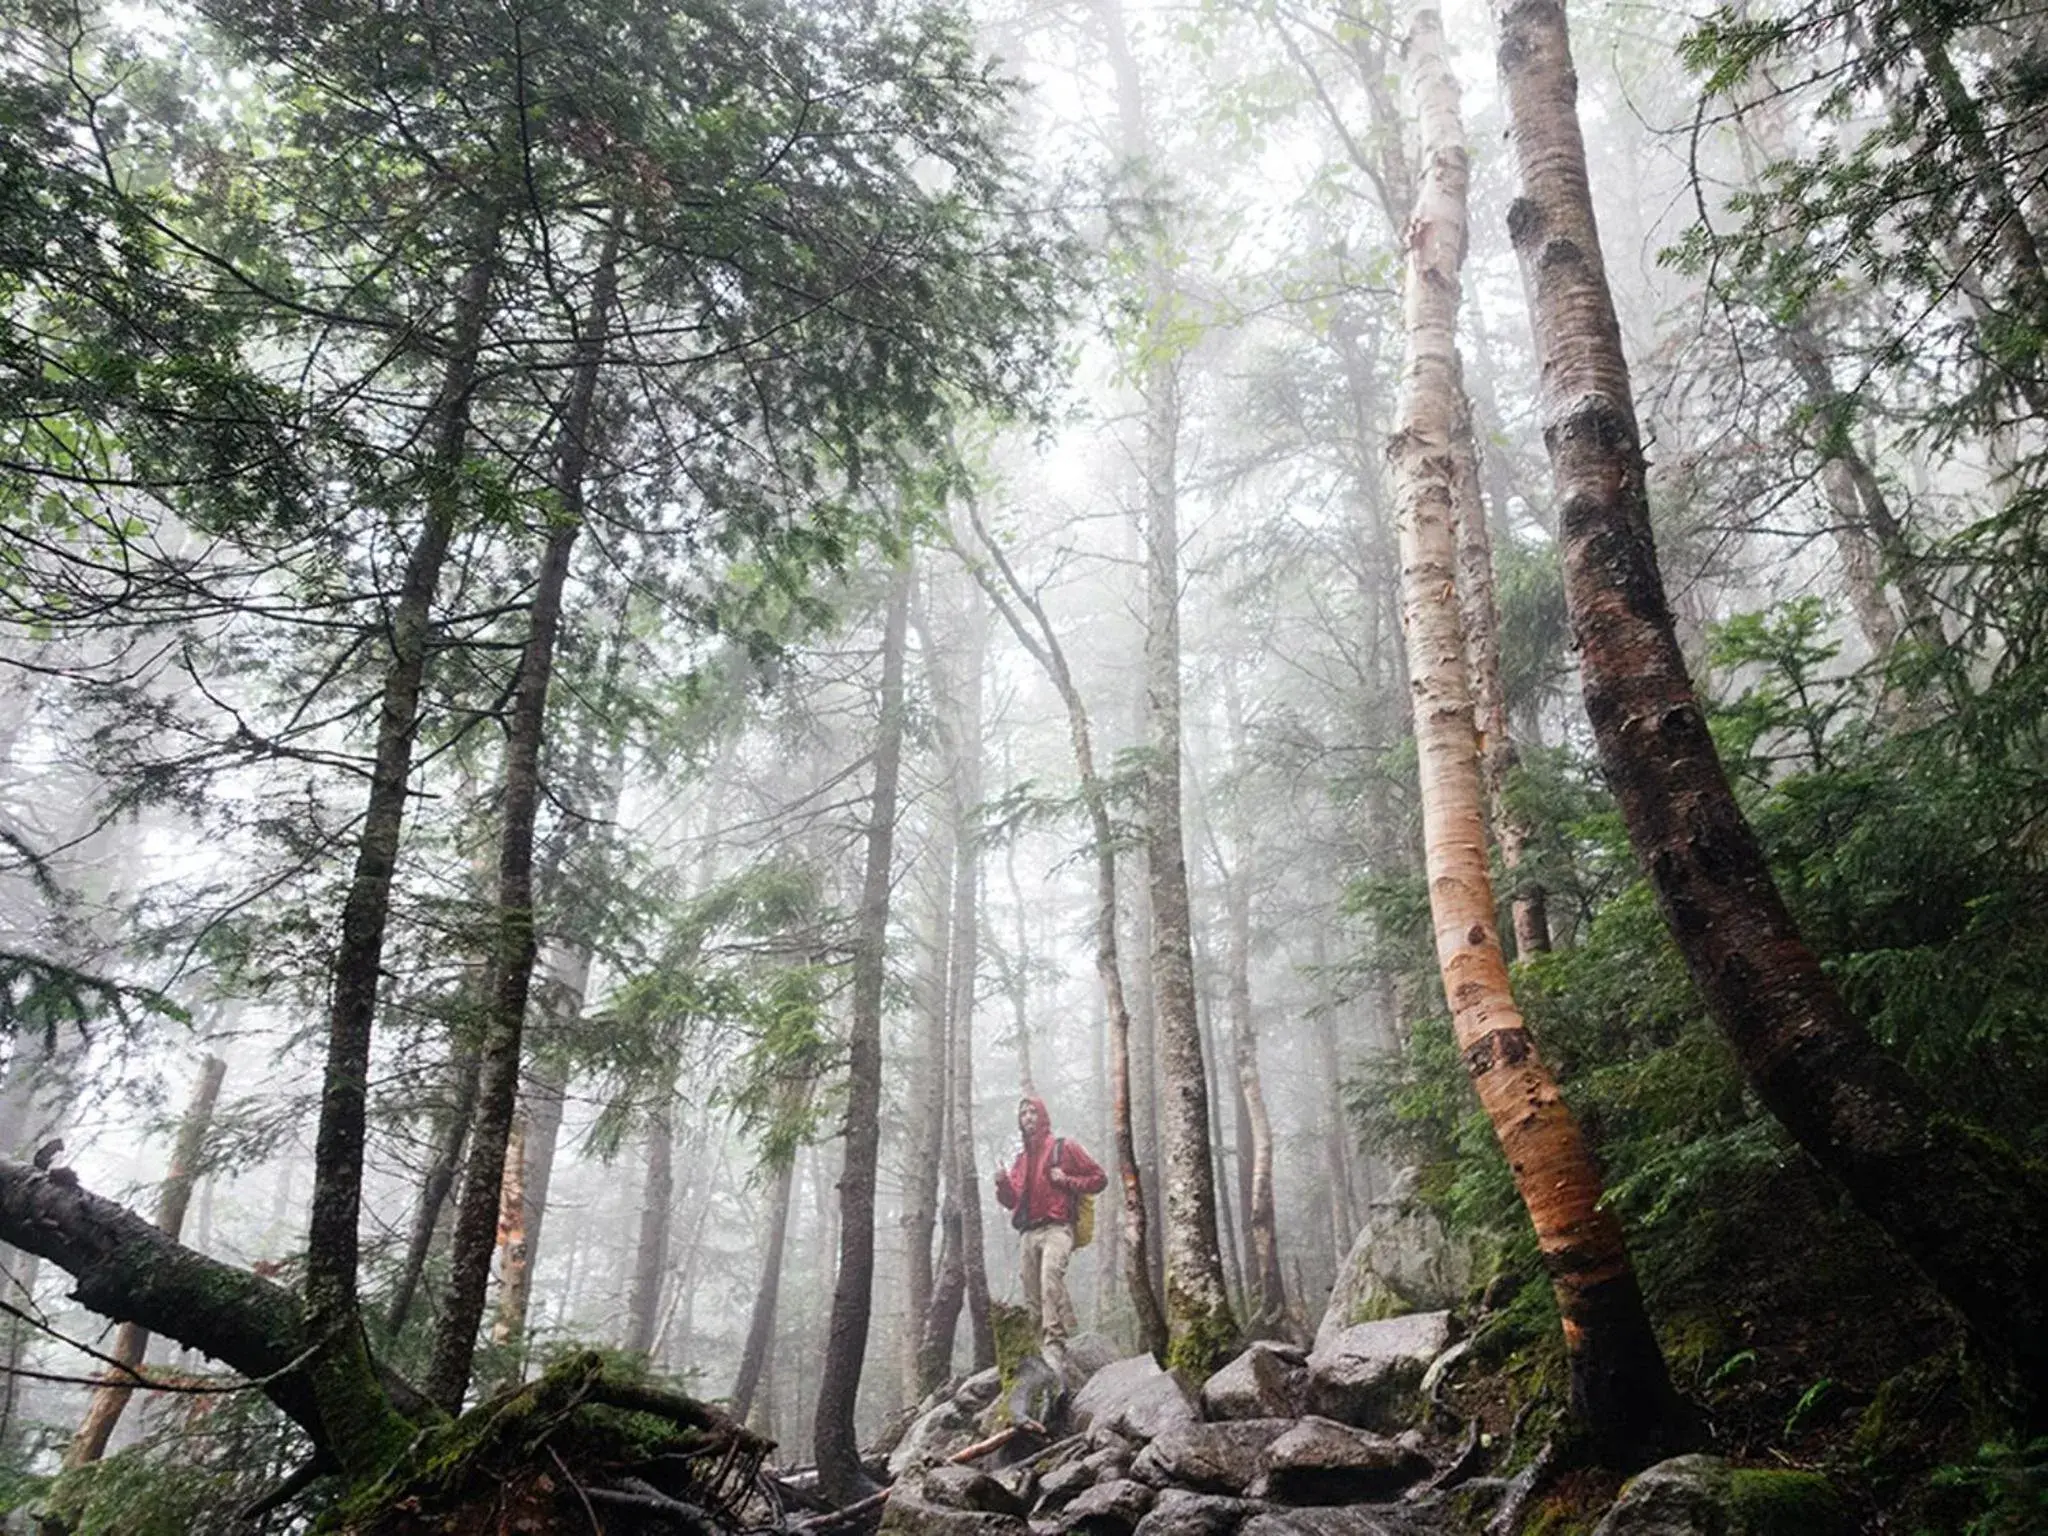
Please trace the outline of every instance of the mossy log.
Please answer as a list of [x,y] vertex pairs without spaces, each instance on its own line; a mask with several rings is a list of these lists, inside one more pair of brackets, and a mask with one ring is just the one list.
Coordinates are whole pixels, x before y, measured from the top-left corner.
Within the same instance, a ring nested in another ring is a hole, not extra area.
[[509,1390],[422,1434],[410,1452],[385,1476],[351,1491],[327,1514],[319,1529],[342,1536],[480,1536],[484,1533],[603,1529],[618,1536],[681,1532],[699,1536],[767,1523],[751,1505],[757,1497],[757,1474],[770,1445],[715,1409],[683,1395],[608,1374],[604,1357],[590,1351],[561,1362],[533,1383]]
[[578,1531],[599,1527],[616,1535],[686,1532],[693,1536],[777,1522],[748,1509],[769,1444],[714,1408],[686,1396],[609,1373],[595,1352],[574,1356],[529,1385],[504,1392],[450,1421],[369,1356],[358,1321],[340,1338],[320,1338],[295,1295],[261,1276],[207,1258],[169,1239],[144,1218],[82,1188],[73,1172],[0,1161],[0,1239],[52,1261],[73,1276],[75,1299],[115,1321],[132,1321],[214,1358],[245,1377],[308,1435],[316,1452],[308,1469],[341,1486],[319,1528],[348,1536]]

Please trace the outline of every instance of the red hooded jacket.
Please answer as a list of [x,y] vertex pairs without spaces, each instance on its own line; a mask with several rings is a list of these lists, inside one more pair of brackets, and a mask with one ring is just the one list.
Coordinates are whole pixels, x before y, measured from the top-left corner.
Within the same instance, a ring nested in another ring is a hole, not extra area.
[[[996,1193],[999,1204],[1013,1211],[1012,1225],[1020,1230],[1073,1221],[1079,1195],[1100,1193],[1107,1185],[1107,1174],[1075,1141],[1054,1137],[1043,1100],[1029,1096],[1021,1102],[1037,1106],[1037,1134],[1027,1136],[1023,1148],[1009,1169],[996,1174]],[[1054,1184],[1048,1176],[1056,1163],[1066,1183]]]

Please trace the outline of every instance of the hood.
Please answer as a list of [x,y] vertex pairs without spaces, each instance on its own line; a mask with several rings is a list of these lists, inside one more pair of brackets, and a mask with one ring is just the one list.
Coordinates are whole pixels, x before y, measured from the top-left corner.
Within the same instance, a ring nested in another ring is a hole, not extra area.
[[1043,1099],[1034,1095],[1024,1095],[1018,1100],[1020,1109],[1027,1104],[1036,1107],[1040,1132],[1036,1139],[1029,1137],[1024,1138],[1029,1146],[1052,1136],[1049,1112]]

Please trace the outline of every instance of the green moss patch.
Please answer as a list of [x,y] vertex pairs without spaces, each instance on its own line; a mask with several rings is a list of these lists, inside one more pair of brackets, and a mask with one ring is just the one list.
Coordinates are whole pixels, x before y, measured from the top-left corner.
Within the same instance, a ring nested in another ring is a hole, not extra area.
[[1728,1501],[1734,1528],[1748,1536],[1835,1536],[1850,1529],[1849,1514],[1839,1494],[1827,1478],[1817,1473],[1795,1470],[1736,1468],[1729,1475]]

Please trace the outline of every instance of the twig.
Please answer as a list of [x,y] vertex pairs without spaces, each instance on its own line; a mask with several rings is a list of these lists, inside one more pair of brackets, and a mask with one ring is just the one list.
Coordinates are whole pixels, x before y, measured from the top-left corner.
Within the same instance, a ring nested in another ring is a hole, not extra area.
[[585,1490],[564,1462],[553,1445],[549,1444],[547,1448],[550,1456],[569,1485],[576,1493],[592,1528],[593,1536],[603,1536],[603,1527]]
[[39,1327],[56,1339],[109,1366],[110,1374],[91,1376],[40,1371],[24,1367],[0,1366],[0,1374],[49,1383],[190,1395],[224,1395],[262,1389],[296,1372],[328,1342],[324,1336],[284,1365],[264,1376],[223,1383],[146,1376],[134,1367],[67,1336],[1,1301],[0,1308]]
[[702,1536],[715,1536],[716,1528],[703,1511],[694,1506],[661,1493],[648,1485],[641,1484],[635,1489],[594,1487],[587,1490],[587,1499],[593,1502],[627,1508],[655,1511],[681,1521]]

